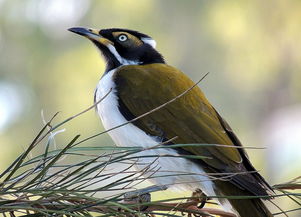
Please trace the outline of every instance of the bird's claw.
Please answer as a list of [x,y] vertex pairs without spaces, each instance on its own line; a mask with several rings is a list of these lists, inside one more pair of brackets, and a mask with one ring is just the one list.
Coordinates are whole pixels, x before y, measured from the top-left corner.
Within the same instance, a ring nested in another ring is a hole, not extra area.
[[[210,198],[208,196],[199,189],[197,189],[192,193],[191,197],[187,201],[189,204],[190,205],[186,208],[189,210],[198,210],[204,207],[208,199],[209,200]],[[201,216],[203,215],[188,213],[188,217],[197,216]]]

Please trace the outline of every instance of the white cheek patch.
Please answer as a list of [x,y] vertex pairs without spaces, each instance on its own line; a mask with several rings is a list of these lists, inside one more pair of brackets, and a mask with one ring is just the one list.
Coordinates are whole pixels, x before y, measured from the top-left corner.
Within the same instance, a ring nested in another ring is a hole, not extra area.
[[111,52],[116,58],[121,64],[122,62],[122,58],[117,51],[113,45],[109,44],[107,46],[108,48]]
[[119,54],[114,46],[110,44],[107,45],[107,46],[110,51],[116,58],[119,62],[120,64],[125,65],[139,65],[140,63],[141,62],[130,60],[128,60],[120,56],[120,54]]
[[151,38],[141,38],[141,40],[145,43],[149,44],[150,45],[154,48],[156,47],[156,41]]

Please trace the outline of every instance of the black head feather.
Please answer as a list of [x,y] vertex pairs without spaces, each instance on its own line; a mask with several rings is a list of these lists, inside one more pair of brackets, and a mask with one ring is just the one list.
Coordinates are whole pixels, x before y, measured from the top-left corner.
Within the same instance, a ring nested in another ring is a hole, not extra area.
[[[165,63],[163,56],[152,46],[144,41],[146,39],[152,40],[151,36],[133,30],[117,28],[113,28],[109,29],[103,29],[98,32],[103,37],[113,42],[113,45],[117,52],[123,60],[125,60],[126,64],[132,64],[130,63],[142,65],[144,64],[159,63]],[[107,62],[107,67],[106,71],[109,71],[121,65],[125,64],[125,63],[120,61],[112,51],[106,46],[94,40],[95,45],[100,49]],[[141,43],[136,46],[126,46],[122,43],[117,40],[115,33],[124,32],[134,36],[139,39]]]

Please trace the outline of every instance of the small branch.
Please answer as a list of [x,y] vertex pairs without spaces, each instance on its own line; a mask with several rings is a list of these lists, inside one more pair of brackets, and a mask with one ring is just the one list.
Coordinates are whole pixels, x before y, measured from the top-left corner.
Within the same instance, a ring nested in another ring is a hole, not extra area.
[[136,197],[138,197],[143,194],[159,191],[167,190],[167,186],[159,186],[155,185],[153,186],[152,186],[145,188],[134,191],[126,192],[124,195],[124,197],[128,199]]
[[288,182],[280,184],[277,184],[272,187],[279,190],[297,190],[301,189],[301,176],[300,176],[298,177],[297,177]]
[[[215,208],[199,208],[195,206],[195,202],[190,202],[180,203],[154,202],[148,206],[146,210],[139,212],[144,213],[151,213],[154,211],[175,211],[185,213],[189,216],[196,214],[204,216],[218,215],[222,217],[237,217],[235,214],[228,212]],[[135,211],[139,211],[141,205],[137,204],[124,203],[124,205],[121,202],[120,206],[98,205],[92,207],[93,203],[98,203],[95,201],[90,201],[83,199],[74,199],[70,200],[64,200],[67,202],[74,205],[92,205],[83,210],[90,212],[105,213],[109,213],[113,210],[119,213],[121,207],[125,205],[131,210]],[[9,204],[13,207],[21,204],[28,203],[27,210],[37,211],[37,209],[41,209],[41,211],[47,212],[47,210],[52,210],[52,212],[56,210],[61,210],[66,208],[66,205],[62,203],[57,203],[51,200],[46,199],[41,201],[37,204],[32,201],[22,199],[24,200],[16,200]],[[0,213],[11,212],[9,213],[13,213],[18,210],[10,211],[7,206],[0,209]],[[128,212],[124,209],[123,212],[125,214]]]
[[295,183],[288,183],[286,184],[278,184],[273,186],[274,189],[281,190],[300,190],[301,188],[301,184]]
[[196,207],[194,202],[186,202],[184,203],[154,203],[154,205],[149,206],[146,210],[147,212],[154,211],[178,211],[185,212],[189,214],[204,214],[208,216],[213,215],[218,215],[222,217],[237,217],[235,214],[221,210],[222,209],[212,208],[200,208]]
[[82,111],[68,118],[62,122],[53,127],[52,126],[52,131],[56,129],[67,122],[85,113],[94,108],[102,101],[111,93],[112,89],[112,87],[100,100],[96,101],[93,105]]

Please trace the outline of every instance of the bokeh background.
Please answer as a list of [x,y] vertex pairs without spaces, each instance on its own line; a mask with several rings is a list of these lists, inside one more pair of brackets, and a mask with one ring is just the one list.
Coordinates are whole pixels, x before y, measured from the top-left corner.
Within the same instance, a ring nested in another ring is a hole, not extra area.
[[[103,0],[99,1],[83,0],[0,0],[0,169],[3,170],[32,140],[43,124],[41,110],[48,120],[55,112],[60,111],[57,122],[83,110],[93,103],[93,91],[104,69],[104,63],[95,48],[87,40],[67,31],[69,27],[82,26],[97,28],[120,27],[134,29],[150,35],[157,41],[157,48],[165,57],[168,63],[181,69],[195,81],[202,77],[207,72],[211,72],[200,85],[211,102],[230,124],[245,145],[250,146],[265,147],[265,150],[248,150],[251,160],[271,184],[285,182],[301,174],[301,14],[301,0],[250,1],[220,0],[215,1],[201,0],[182,1],[178,0]],[[92,135],[103,130],[96,113],[91,111],[66,125],[66,131],[56,136],[61,145],[79,132],[83,137]],[[90,141],[90,145],[109,145],[113,142],[105,135]],[[287,209],[290,205],[283,201],[281,206]],[[301,216],[296,213],[290,215]]]

